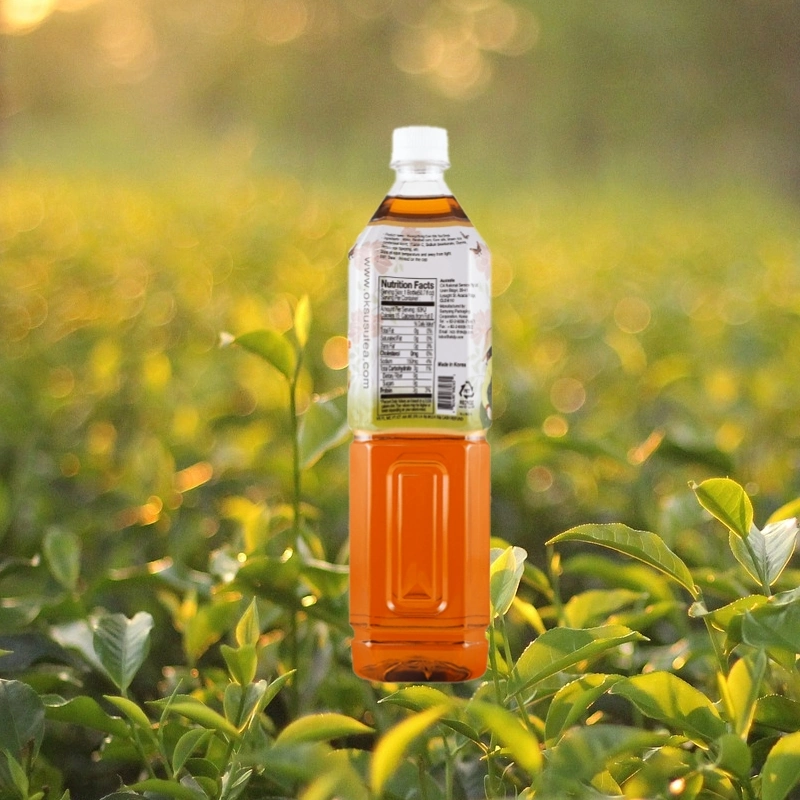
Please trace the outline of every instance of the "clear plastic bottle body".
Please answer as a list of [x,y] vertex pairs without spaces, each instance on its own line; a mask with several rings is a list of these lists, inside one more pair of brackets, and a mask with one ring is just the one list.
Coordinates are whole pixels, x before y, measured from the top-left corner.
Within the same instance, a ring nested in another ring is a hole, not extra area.
[[392,681],[459,681],[481,676],[486,668],[489,609],[489,447],[485,437],[491,414],[491,336],[488,250],[444,182],[444,163],[396,163],[397,180],[350,254],[350,372],[349,419],[355,435],[350,452],[350,619],[354,632],[352,647],[354,671],[365,678]]

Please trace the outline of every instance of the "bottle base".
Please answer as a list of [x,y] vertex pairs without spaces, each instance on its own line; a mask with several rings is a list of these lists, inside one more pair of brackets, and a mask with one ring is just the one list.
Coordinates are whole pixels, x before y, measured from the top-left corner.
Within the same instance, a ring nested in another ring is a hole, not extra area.
[[488,645],[487,641],[453,643],[415,642],[393,643],[352,641],[352,655],[354,672],[361,677],[376,681],[417,683],[458,682],[479,678],[487,671]]

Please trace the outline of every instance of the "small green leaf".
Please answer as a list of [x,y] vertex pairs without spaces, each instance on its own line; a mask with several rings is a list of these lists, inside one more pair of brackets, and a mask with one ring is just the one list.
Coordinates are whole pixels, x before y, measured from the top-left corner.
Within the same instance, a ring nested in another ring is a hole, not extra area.
[[37,755],[44,737],[45,719],[45,706],[36,691],[27,684],[14,680],[0,680],[0,751],[5,751],[15,758],[20,757],[25,750],[30,747],[33,758]]
[[646,749],[663,745],[668,736],[617,725],[596,725],[587,727],[575,727],[567,731],[557,745],[551,749],[549,760],[542,776],[541,789],[542,797],[563,797],[571,790],[570,796],[585,796],[587,792],[580,792],[580,786],[608,767],[621,756],[642,754]]
[[378,742],[373,753],[370,776],[370,784],[373,791],[376,795],[380,795],[385,785],[399,766],[409,746],[417,739],[422,736],[427,729],[439,720],[448,709],[448,706],[438,706],[414,715],[404,720],[390,729]]
[[589,590],[572,596],[564,607],[564,615],[567,626],[575,628],[589,627],[604,622],[609,615],[642,599],[642,593],[624,589],[612,590]]
[[755,710],[767,664],[766,654],[762,650],[758,650],[755,655],[747,655],[736,662],[732,668],[726,680],[727,688],[727,697],[731,703],[730,713],[734,726],[734,732],[745,741],[751,726]]
[[589,673],[565,685],[556,693],[551,702],[547,714],[545,726],[545,734],[548,747],[552,747],[566,730],[578,722],[580,718],[597,699],[608,691],[617,681],[622,680],[622,676],[614,674],[609,675],[605,674]]
[[65,588],[70,591],[74,590],[79,579],[81,550],[80,541],[73,533],[59,528],[50,528],[45,536],[43,543],[43,552],[49,569],[54,578]]
[[132,619],[128,619],[122,614],[104,614],[95,621],[93,633],[93,642],[96,655],[108,675],[121,692],[125,692],[148,654],[150,645],[150,635],[153,625],[153,618],[149,613],[139,612]]
[[800,653],[800,598],[786,605],[765,604],[746,613],[742,623],[742,636],[744,641],[751,646],[759,648],[777,648],[787,650],[795,654]]
[[652,532],[635,530],[618,523],[610,524],[588,524],[575,527],[549,540],[548,545],[569,541],[574,541],[601,545],[633,557],[669,576],[686,589],[695,600],[698,596],[698,591],[693,581],[691,573],[685,563],[666,546],[661,538]]
[[513,601],[523,574],[527,553],[523,548],[510,546],[504,550],[491,549],[490,586],[490,598],[493,617],[502,616],[506,614]]
[[241,685],[234,683],[229,683],[225,690],[223,700],[223,706],[225,717],[235,725],[240,731],[244,730],[259,711],[258,710],[267,688],[267,683],[264,679],[254,683],[249,683],[245,685]]
[[0,759],[4,756],[7,764],[10,776],[14,786],[19,791],[19,796],[25,800],[29,800],[29,779],[23,767],[11,753],[7,751],[0,751]]
[[108,695],[104,695],[104,699],[113,705],[125,715],[137,728],[148,733],[152,733],[152,724],[145,713],[138,704],[128,698]]
[[501,744],[506,747],[514,761],[532,777],[541,772],[542,758],[538,740],[527,730],[519,719],[504,708],[490,703],[475,700],[469,703],[467,707],[468,714],[478,719],[482,725],[490,730]]
[[239,621],[236,626],[235,633],[237,644],[241,646],[246,645],[257,645],[261,634],[259,617],[256,600],[253,599]]
[[340,445],[349,439],[350,433],[347,418],[347,398],[343,392],[313,397],[311,404],[300,419],[299,442],[301,467],[306,470],[314,466],[324,454]]
[[128,788],[138,792],[151,792],[180,800],[208,800],[207,796],[202,792],[192,789],[177,782],[164,779],[150,778],[128,786]]
[[791,699],[780,695],[766,695],[757,701],[754,718],[757,724],[787,733],[792,733],[800,730],[800,702]]
[[184,648],[190,663],[194,663],[214,644],[235,625],[239,614],[240,602],[239,598],[231,599],[231,596],[219,595],[209,603],[200,604],[193,616],[185,622],[183,641]]
[[755,581],[760,585],[765,582],[769,587],[775,583],[788,563],[795,549],[798,529],[796,517],[768,524],[762,532],[754,524],[746,541],[730,534],[729,543],[733,554]]
[[308,295],[303,295],[298,302],[295,309],[293,324],[295,336],[301,350],[305,348],[307,343],[311,324],[311,312],[310,303]]
[[335,598],[341,596],[348,590],[349,566],[324,561],[317,559],[306,559],[300,567],[302,579],[315,591],[322,597]]
[[291,382],[294,378],[297,362],[297,356],[294,349],[288,340],[275,330],[262,329],[244,334],[236,338],[234,342],[250,352],[259,356],[275,368]]
[[710,513],[736,535],[743,539],[747,538],[753,524],[753,508],[750,499],[743,488],[735,481],[725,478],[712,478],[699,484],[691,483],[690,485],[697,497],[699,503]]
[[685,681],[670,673],[659,671],[630,677],[616,683],[610,691],[611,694],[626,697],[646,716],[661,722],[693,740],[708,743],[726,733],[726,727],[716,708],[704,694]]
[[154,701],[148,703],[166,712],[183,716],[209,729],[213,729],[234,739],[240,739],[240,734],[236,727],[221,715],[196,698],[189,695],[177,695],[172,697]]
[[728,604],[710,612],[698,603],[693,604],[689,611],[689,616],[696,618],[707,618],[716,629],[726,633],[734,620],[740,620],[746,612],[765,604],[768,599],[762,595],[750,595],[738,599]]
[[800,781],[800,732],[789,734],[778,741],[771,750],[762,769],[761,800],[784,800]]
[[800,497],[784,505],[779,508],[768,518],[767,523],[768,524],[788,519],[792,517],[800,517]]
[[715,743],[718,752],[717,759],[717,766],[726,771],[744,780],[749,780],[752,763],[752,758],[750,749],[742,738],[736,734],[725,733]]
[[184,766],[194,751],[208,743],[214,732],[198,728],[189,730],[183,734],[176,744],[172,756],[172,766],[173,772],[176,776]]
[[228,645],[221,645],[220,651],[225,661],[232,679],[238,684],[243,686],[252,682],[256,674],[258,663],[258,658],[256,647],[251,644],[245,644],[238,648],[234,648]]
[[523,690],[575,665],[582,661],[594,658],[624,643],[638,641],[646,641],[646,636],[619,625],[612,625],[588,629],[554,628],[541,635],[528,646],[522,654],[513,669],[509,689],[509,695]]
[[295,674],[296,670],[291,670],[275,679],[268,685],[264,695],[259,702],[258,713],[264,710],[285,685]]
[[[381,703],[390,703],[418,712],[431,708],[454,703],[454,699],[440,690],[426,685],[404,687],[379,701]],[[461,720],[448,717],[441,717],[440,723],[465,736],[476,743],[481,741],[478,731]]]
[[123,719],[109,715],[93,698],[86,696],[80,696],[67,700],[57,695],[45,695],[41,697],[45,709],[46,719],[55,721],[81,725],[109,734],[125,738],[129,733],[128,726]]
[[291,744],[309,742],[327,741],[352,735],[374,733],[373,729],[359,721],[339,713],[323,713],[304,716],[293,721],[282,730],[276,740],[277,744]]

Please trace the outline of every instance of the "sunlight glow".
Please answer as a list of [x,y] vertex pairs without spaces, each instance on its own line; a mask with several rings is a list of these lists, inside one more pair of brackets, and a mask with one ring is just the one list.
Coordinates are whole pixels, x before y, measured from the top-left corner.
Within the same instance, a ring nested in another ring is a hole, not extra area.
[[0,6],[2,32],[22,34],[34,29],[51,14],[55,6],[55,0],[5,0]]

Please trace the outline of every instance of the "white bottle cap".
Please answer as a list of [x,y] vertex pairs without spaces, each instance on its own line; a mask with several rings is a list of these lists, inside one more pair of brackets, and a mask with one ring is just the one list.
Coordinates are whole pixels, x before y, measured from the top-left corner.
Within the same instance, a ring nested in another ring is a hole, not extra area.
[[442,128],[425,126],[411,126],[393,129],[391,165],[401,162],[430,162],[441,163],[449,166],[448,141],[447,129]]

